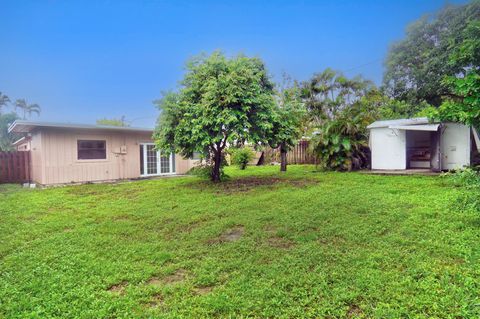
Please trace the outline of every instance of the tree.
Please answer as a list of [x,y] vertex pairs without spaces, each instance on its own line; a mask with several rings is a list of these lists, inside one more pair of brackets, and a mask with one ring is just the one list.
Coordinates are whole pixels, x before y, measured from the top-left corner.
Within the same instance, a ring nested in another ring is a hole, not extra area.
[[241,55],[229,59],[219,52],[215,52],[209,56],[202,55],[187,63],[187,72],[177,93],[165,93],[162,99],[156,102],[161,112],[156,129],[155,136],[158,148],[178,152],[185,157],[192,157],[194,152],[202,152],[212,165],[210,176],[212,181],[217,182],[221,180],[221,166],[224,151],[228,144],[233,144],[237,141],[248,141],[252,144],[266,142],[273,125],[274,107],[274,86],[267,73],[264,63],[259,58],[251,58]]
[[9,97],[1,92],[0,93],[0,116],[2,113],[2,108],[6,107],[10,102],[10,101]]
[[[466,74],[466,63],[461,59],[457,59],[451,64],[451,53],[461,42],[476,41],[475,35],[465,31],[471,22],[480,20],[480,1],[475,0],[468,4],[462,5],[452,5],[446,6],[436,14],[423,17],[408,27],[405,39],[391,46],[386,61],[386,72],[384,78],[384,84],[386,91],[390,97],[404,101],[412,105],[425,102],[437,107],[442,103],[443,97],[452,94],[452,87],[444,82],[445,76],[453,76],[457,74]],[[474,67],[479,67],[480,59],[471,61]]]
[[307,109],[311,125],[314,131],[313,137],[310,143],[312,151],[316,154],[320,166],[324,169],[345,170],[357,169],[364,167],[368,164],[368,136],[366,126],[377,119],[381,110],[387,102],[385,96],[375,87],[373,83],[358,76],[350,79],[339,72],[329,69],[315,75],[308,81],[303,83],[302,93]]
[[301,96],[303,99],[311,121],[314,126],[321,126],[323,123],[336,117],[338,113],[345,109],[375,87],[371,81],[366,80],[359,76],[349,79],[340,72],[328,68],[322,72],[316,74],[309,80],[303,83]]
[[476,127],[480,127],[480,66],[477,64],[480,59],[480,20],[476,21],[472,21],[464,32],[468,34],[463,42],[457,46],[451,55],[450,60],[450,64],[456,64],[460,62],[465,65],[465,74],[461,73],[454,76],[448,76],[443,80],[444,85],[450,88],[452,92],[445,100],[438,109],[429,109],[428,116],[432,119],[443,121],[461,122],[467,125],[472,125]]
[[287,154],[289,150],[293,148],[301,137],[304,131],[305,117],[305,110],[304,105],[301,99],[300,89],[296,83],[294,85],[280,90],[277,95],[277,102],[275,110],[274,124],[269,141],[269,145],[273,148],[280,147],[280,156],[281,160],[280,171],[287,171]]
[[15,103],[15,107],[16,109],[20,109],[23,113],[23,117],[24,121],[27,117],[27,113],[29,117],[33,114],[31,113],[35,113],[39,116],[41,109],[39,105],[37,104],[28,104],[25,99],[17,99]]
[[16,113],[12,112],[11,113],[1,114],[0,115],[0,151],[9,151],[13,150],[12,143],[20,137],[19,135],[13,134],[8,133],[8,128],[14,121],[18,119],[18,115]]
[[123,116],[119,119],[115,119],[115,118],[110,119],[106,118],[98,119],[96,122],[97,125],[115,126],[124,127],[128,127],[129,125],[125,120],[125,116]]

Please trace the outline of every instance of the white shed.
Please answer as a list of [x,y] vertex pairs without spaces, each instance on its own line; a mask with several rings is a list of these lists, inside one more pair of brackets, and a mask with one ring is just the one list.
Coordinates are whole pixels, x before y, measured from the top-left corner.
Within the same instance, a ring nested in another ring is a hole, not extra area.
[[399,170],[423,168],[435,171],[457,169],[471,164],[474,151],[480,151],[480,142],[478,134],[475,129],[459,123],[432,123],[426,118],[412,118],[408,119],[377,121],[366,127],[370,130],[371,168],[375,170]]

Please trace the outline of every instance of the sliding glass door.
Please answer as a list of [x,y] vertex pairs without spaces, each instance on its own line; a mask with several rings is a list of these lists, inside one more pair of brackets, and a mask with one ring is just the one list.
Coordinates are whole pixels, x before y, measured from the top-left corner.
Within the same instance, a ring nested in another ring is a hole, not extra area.
[[160,175],[175,174],[175,153],[167,154],[162,152],[155,149],[155,144],[151,143],[141,143],[140,146],[140,176],[155,176]]

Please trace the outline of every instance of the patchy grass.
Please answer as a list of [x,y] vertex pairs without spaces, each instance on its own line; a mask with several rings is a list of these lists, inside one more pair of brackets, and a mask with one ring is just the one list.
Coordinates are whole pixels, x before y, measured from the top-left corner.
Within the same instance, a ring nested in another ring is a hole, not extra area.
[[147,318],[213,317],[408,318],[478,318],[480,314],[480,215],[459,211],[453,205],[462,190],[444,185],[438,177],[398,176],[376,176],[353,173],[318,173],[310,166],[291,166],[286,174],[278,174],[278,167],[248,168],[245,172],[231,167],[226,172],[233,177],[225,184],[213,185],[192,177],[137,181],[125,183],[28,190],[4,186],[0,187],[0,317],[11,318]]

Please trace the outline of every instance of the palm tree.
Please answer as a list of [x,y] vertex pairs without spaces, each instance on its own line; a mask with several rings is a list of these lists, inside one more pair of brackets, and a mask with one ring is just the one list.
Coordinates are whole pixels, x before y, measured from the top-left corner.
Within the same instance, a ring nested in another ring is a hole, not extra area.
[[38,116],[40,113],[41,109],[39,105],[37,104],[28,104],[25,99],[17,99],[15,103],[15,107],[17,110],[17,108],[23,111],[23,119],[25,120],[28,114],[29,118],[32,114],[32,113],[36,113]]
[[4,94],[0,92],[0,115],[2,112],[2,108],[6,106],[10,101],[9,97]]

